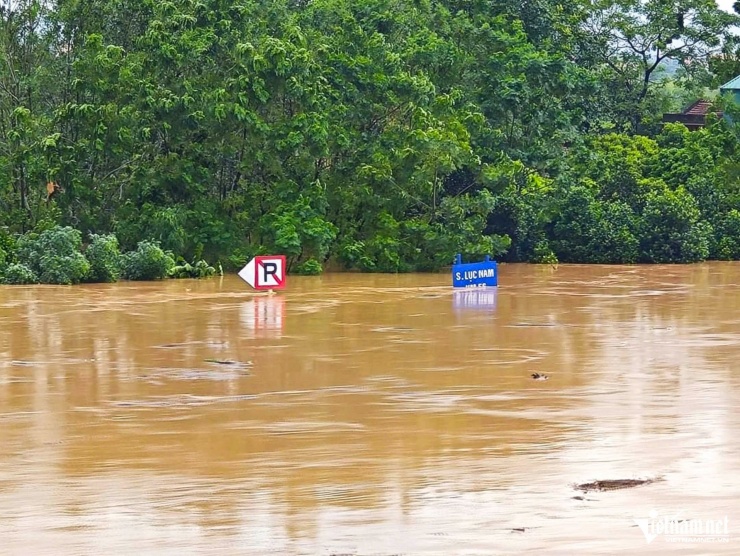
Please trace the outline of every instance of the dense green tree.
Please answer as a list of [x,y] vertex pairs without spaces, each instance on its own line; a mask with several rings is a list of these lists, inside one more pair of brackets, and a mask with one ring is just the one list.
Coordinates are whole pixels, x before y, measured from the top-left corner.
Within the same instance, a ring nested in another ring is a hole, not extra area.
[[[693,134],[678,126],[657,127],[663,109],[731,69],[718,65],[718,51],[731,60],[733,15],[721,13],[710,0],[523,1],[276,0],[191,0],[155,2],[148,0],[20,0],[0,5],[0,226],[7,226],[6,238],[29,231],[18,247],[0,243],[5,271],[13,264],[12,281],[115,280],[118,241],[123,252],[123,273],[129,277],[163,277],[174,268],[169,252],[180,255],[177,275],[193,275],[201,257],[238,267],[254,254],[278,251],[287,255],[291,272],[318,274],[327,264],[374,271],[430,270],[448,264],[458,251],[467,257],[498,256],[510,261],[571,261],[588,262],[691,261],[708,257],[735,257],[736,210],[740,210],[740,165],[737,161],[738,129],[721,121]],[[42,264],[27,257],[29,240],[63,228],[72,251],[52,246],[69,264]],[[679,68],[669,84],[661,72],[672,65]],[[75,236],[94,238],[86,247]]]
[[590,11],[586,26],[593,39],[592,44],[597,62],[603,65],[602,84],[608,87],[612,101],[614,118],[617,125],[637,127],[649,110],[660,88],[661,74],[667,62],[676,64],[686,73],[704,77],[710,59],[721,52],[727,43],[732,41],[734,28],[740,20],[737,15],[720,10],[714,0],[598,0]]

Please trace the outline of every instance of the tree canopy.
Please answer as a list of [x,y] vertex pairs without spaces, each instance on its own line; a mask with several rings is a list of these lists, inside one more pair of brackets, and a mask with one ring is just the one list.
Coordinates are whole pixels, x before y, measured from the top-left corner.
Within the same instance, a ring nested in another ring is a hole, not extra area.
[[[687,261],[740,256],[732,235],[737,226],[736,130],[722,119],[696,133],[657,124],[663,111],[676,108],[729,71],[738,16],[720,11],[712,0],[581,0],[564,4],[551,0],[354,0],[164,0],[14,0],[0,5],[0,234],[40,233],[60,225],[77,229],[85,246],[104,236],[131,253],[145,240],[191,260],[206,258],[233,268],[255,254],[273,251],[287,254],[292,272],[316,273],[326,266],[376,271],[430,270],[449,264],[457,251],[470,258],[490,254],[506,260],[616,262]],[[102,277],[113,271],[95,267]]]

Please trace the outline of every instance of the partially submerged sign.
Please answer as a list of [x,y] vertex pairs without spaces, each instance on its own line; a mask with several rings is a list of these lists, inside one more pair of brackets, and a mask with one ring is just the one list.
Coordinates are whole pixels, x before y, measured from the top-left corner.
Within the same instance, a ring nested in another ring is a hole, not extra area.
[[497,262],[491,261],[488,255],[483,262],[471,263],[462,263],[462,256],[458,254],[453,265],[452,270],[453,286],[456,288],[464,288],[485,287],[489,286],[493,287],[497,286]]
[[281,289],[285,287],[286,277],[286,257],[283,254],[274,256],[255,256],[238,274],[242,279],[246,281],[249,285],[258,290],[264,290]]

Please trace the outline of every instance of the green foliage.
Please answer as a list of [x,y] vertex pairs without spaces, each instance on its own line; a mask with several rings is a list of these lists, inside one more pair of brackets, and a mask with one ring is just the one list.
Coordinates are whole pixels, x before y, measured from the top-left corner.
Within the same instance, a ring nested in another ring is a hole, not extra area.
[[717,258],[723,260],[740,260],[740,211],[732,208],[724,217],[720,222],[717,230],[719,238],[716,253]]
[[0,228],[0,249],[3,253],[4,262],[8,263],[12,262],[16,243],[15,239],[6,229]]
[[589,241],[590,251],[587,259],[579,262],[589,262],[605,264],[632,264],[639,261],[639,232],[638,227],[640,220],[629,205],[621,201],[600,202],[597,208],[596,224]]
[[173,257],[162,249],[157,242],[149,241],[144,240],[138,243],[136,250],[124,254],[122,258],[122,278],[129,280],[149,281],[163,279],[167,277],[169,272],[174,268],[175,264]]
[[661,90],[666,80],[665,63],[672,63],[679,66],[682,74],[688,78],[707,81],[709,63],[720,51],[724,44],[733,44],[733,26],[738,25],[739,17],[719,9],[716,3],[703,0],[687,0],[678,4],[661,0],[604,0],[595,4],[587,19],[592,34],[588,49],[590,62],[602,66],[601,86],[609,92],[602,97],[613,108],[615,124],[640,130],[643,118],[651,120],[651,110],[659,116]]
[[8,265],[8,255],[2,247],[0,247],[0,283],[2,283],[4,273]]
[[48,284],[61,284],[68,285],[80,283],[86,279],[90,270],[90,264],[81,252],[75,252],[67,256],[61,256],[53,255],[42,258],[40,267],[43,269],[39,277],[40,282]]
[[637,228],[639,220],[630,206],[622,200],[616,199],[603,200],[597,199],[598,185],[586,179],[585,184],[571,187],[560,202],[552,223],[552,242],[556,256],[561,262],[612,263],[636,263],[639,258],[639,232]]
[[121,272],[121,255],[117,239],[113,234],[103,235],[90,234],[91,242],[85,251],[85,256],[90,264],[90,269],[88,280],[92,282],[115,282],[119,279]]
[[168,276],[172,278],[203,278],[213,276],[216,274],[216,269],[208,264],[205,260],[200,260],[192,264],[186,262],[182,260],[177,265],[172,267],[168,272]]
[[234,250],[227,258],[225,262],[226,269],[241,270],[254,255],[256,252],[250,249],[246,249],[243,247]]
[[510,238],[511,248],[504,255],[503,260],[518,262],[538,260],[542,253],[544,244],[548,246],[544,249],[549,250],[549,244],[547,236],[547,227],[551,220],[554,209],[552,184],[537,174],[516,164],[510,171],[506,170],[504,174],[497,177],[494,187],[503,189],[494,198],[494,207],[488,215],[485,233],[494,237]]
[[556,255],[550,248],[547,241],[543,240],[535,244],[533,254],[531,260],[532,263],[541,264],[557,264],[558,260]]
[[322,266],[320,262],[313,258],[312,258],[305,261],[291,270],[293,273],[299,275],[318,275],[322,273]]
[[[640,262],[736,257],[734,211],[740,210],[740,131],[721,121],[693,134],[679,125],[660,126],[661,115],[705,94],[703,87],[728,80],[737,66],[737,45],[728,36],[739,19],[707,1],[605,0],[593,3],[537,0],[411,2],[328,0],[289,2],[152,2],[93,0],[86,2],[15,2],[0,10],[0,223],[0,243],[6,264],[23,263],[41,279],[61,283],[117,279],[117,249],[111,232],[120,240],[124,276],[140,278],[207,275],[210,267],[184,261],[219,260],[236,269],[257,253],[285,253],[292,272],[313,273],[332,260],[349,269],[389,272],[439,269],[459,251],[471,259],[489,254],[507,261]],[[79,236],[70,226],[95,235],[82,263]],[[185,257],[175,269],[167,250]]]
[[261,226],[267,250],[285,254],[291,262],[299,263],[297,269],[305,262],[312,259],[319,261],[325,259],[331,245],[337,235],[337,228],[322,215],[320,209],[314,207],[321,204],[322,193],[320,188],[314,187],[314,194],[312,200],[302,194],[295,202],[282,204],[274,214],[267,214],[261,220]]
[[338,260],[347,268],[354,268],[366,271],[374,271],[376,268],[376,262],[367,251],[367,247],[364,241],[350,240],[343,243],[338,252]]
[[363,241],[347,241],[340,250],[339,259],[346,266],[350,268],[358,268],[364,271],[393,273],[408,270],[401,256],[402,242],[400,225],[392,215],[386,212],[381,212],[374,223],[375,232],[373,236]]
[[13,263],[5,268],[4,272],[0,273],[0,276],[2,283],[15,285],[34,284],[38,283],[39,279],[32,269],[23,264]]
[[86,280],[90,270],[90,264],[81,252],[82,242],[80,232],[70,227],[55,226],[47,229],[40,233],[30,232],[21,236],[17,241],[16,248],[16,257],[19,263],[23,264],[33,272],[41,283],[56,284],[76,284]]
[[553,246],[559,260],[565,262],[576,262],[587,261],[591,258],[593,249],[592,238],[599,223],[598,204],[591,188],[580,185],[569,189],[562,200],[553,222]]
[[641,257],[645,262],[660,263],[687,263],[705,260],[709,253],[709,245],[712,229],[706,222],[700,221],[700,212],[693,197],[683,188],[672,190],[657,185],[648,195],[642,218],[641,233]]

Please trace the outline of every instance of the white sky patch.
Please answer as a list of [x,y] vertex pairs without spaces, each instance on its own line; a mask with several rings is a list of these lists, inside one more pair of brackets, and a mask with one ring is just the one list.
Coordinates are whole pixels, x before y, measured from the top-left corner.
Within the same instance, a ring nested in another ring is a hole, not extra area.
[[717,0],[717,4],[719,7],[721,9],[728,12],[733,12],[733,5],[735,1],[736,0]]

